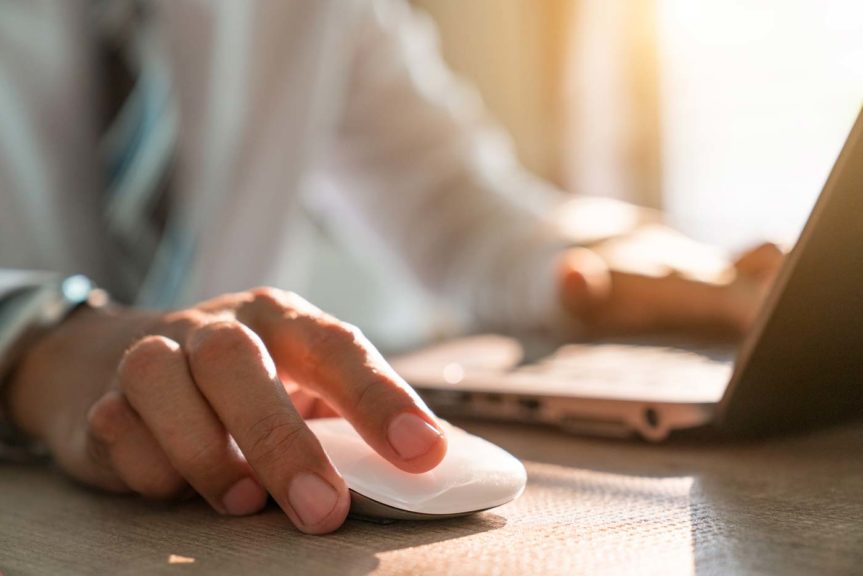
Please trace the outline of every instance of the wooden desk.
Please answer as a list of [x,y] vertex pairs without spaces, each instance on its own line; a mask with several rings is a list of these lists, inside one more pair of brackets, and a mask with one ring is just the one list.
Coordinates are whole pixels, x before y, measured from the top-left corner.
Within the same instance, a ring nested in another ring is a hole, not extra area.
[[[146,503],[135,498],[104,495],[74,486],[47,467],[0,464],[0,570],[8,576],[20,574],[404,574],[409,573],[494,574],[863,574],[863,424],[750,444],[675,444],[662,446],[572,438],[546,429],[472,424],[466,427],[502,445],[525,460],[531,478],[525,495],[513,504],[468,518],[428,523],[412,522],[378,525],[351,519],[338,533],[323,538],[299,535],[276,508],[251,518],[222,518],[197,501],[174,505]],[[196,559],[192,564],[168,564],[170,554]]]

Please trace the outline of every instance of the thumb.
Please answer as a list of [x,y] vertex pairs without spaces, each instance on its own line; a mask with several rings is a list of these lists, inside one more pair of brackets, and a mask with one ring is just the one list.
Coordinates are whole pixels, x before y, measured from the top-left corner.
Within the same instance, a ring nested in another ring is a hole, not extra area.
[[88,485],[117,492],[124,492],[129,490],[115,472],[111,459],[110,445],[116,434],[107,432],[116,429],[116,423],[124,419],[122,404],[112,391],[97,400],[87,412],[85,417],[66,422],[55,421],[45,438],[53,459],[62,470],[74,478]]
[[610,270],[604,259],[595,252],[586,248],[572,248],[563,255],[558,266],[559,292],[562,305],[577,318],[584,321],[590,321],[600,308],[610,299],[612,283]]

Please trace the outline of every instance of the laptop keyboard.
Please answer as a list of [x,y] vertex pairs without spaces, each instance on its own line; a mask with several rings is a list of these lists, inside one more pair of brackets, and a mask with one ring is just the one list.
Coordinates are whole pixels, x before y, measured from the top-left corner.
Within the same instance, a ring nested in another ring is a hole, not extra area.
[[515,367],[502,380],[518,382],[520,388],[530,382],[534,392],[553,394],[559,393],[621,398],[705,401],[714,401],[720,398],[730,377],[732,365],[727,349],[698,350],[656,346],[617,344],[573,344],[562,346],[550,355],[534,363]]
[[453,341],[396,359],[392,365],[410,382],[423,389],[493,395],[498,392],[525,395],[576,396],[601,399],[684,402],[715,402],[721,398],[732,372],[733,351],[725,347],[706,346],[694,347],[689,341],[684,349],[675,342],[653,342],[649,343],[613,342],[556,345],[549,342],[534,342],[498,336],[476,336]]

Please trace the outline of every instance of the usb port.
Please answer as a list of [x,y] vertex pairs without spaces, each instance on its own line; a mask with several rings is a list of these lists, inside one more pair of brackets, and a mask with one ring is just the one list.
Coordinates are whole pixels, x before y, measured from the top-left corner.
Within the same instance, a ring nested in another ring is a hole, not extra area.
[[540,400],[535,398],[519,398],[518,403],[521,407],[525,409],[533,412],[539,410],[541,406]]

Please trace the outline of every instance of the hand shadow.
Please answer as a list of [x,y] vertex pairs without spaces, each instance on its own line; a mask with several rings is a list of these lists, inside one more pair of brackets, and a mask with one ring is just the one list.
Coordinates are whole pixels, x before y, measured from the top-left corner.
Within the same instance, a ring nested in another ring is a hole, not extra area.
[[[199,562],[207,562],[208,554],[216,564],[228,573],[282,574],[286,572],[325,574],[367,574],[379,567],[378,555],[386,552],[428,545],[470,536],[504,527],[507,519],[490,511],[458,518],[421,521],[397,521],[386,524],[350,517],[337,532],[324,536],[310,536],[301,534],[292,527],[283,512],[271,501],[264,513],[244,518],[227,518],[216,515],[199,500],[182,505],[190,512],[184,525],[194,525],[207,532],[207,539],[215,548],[199,554]],[[195,556],[195,550],[201,543],[199,537],[187,538],[188,530],[179,530],[174,533],[176,543],[189,543],[190,555]]]
[[152,502],[133,496],[115,495],[83,488],[47,464],[29,465],[7,463],[0,466],[0,508],[3,512],[0,533],[5,548],[0,556],[0,570],[9,573],[55,573],[176,574],[178,567],[168,563],[172,554],[194,559],[194,563],[179,567],[185,573],[218,574],[366,574],[379,567],[381,553],[458,539],[506,526],[506,519],[490,512],[459,518],[427,521],[400,521],[385,526],[350,518],[338,532],[324,536],[307,536],[297,531],[277,505],[270,504],[262,513],[242,518],[220,516],[199,498],[179,503]]

